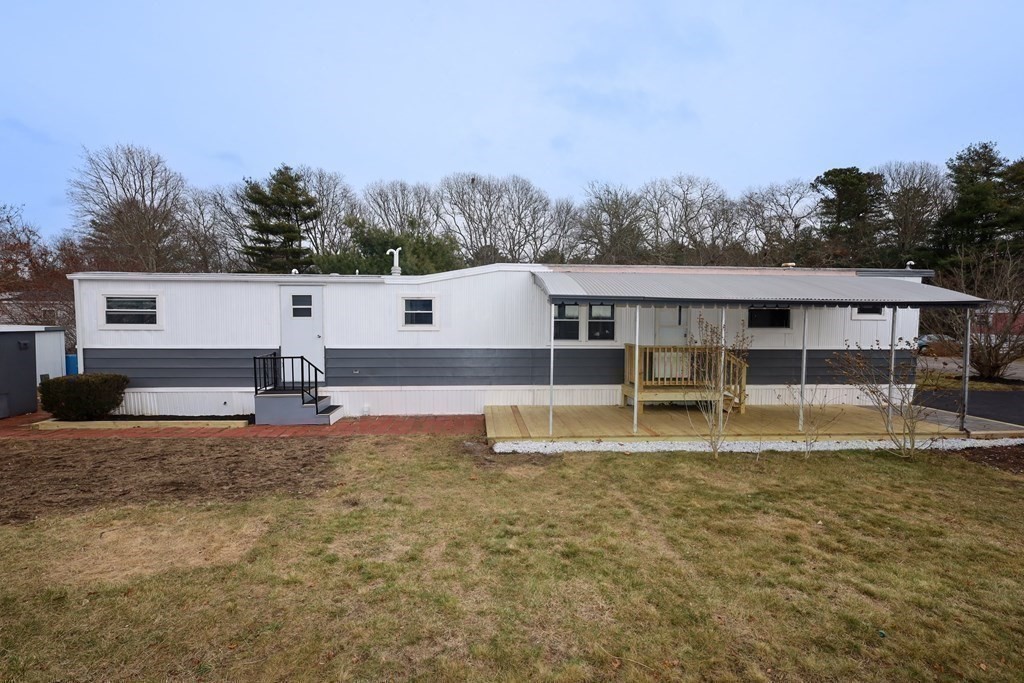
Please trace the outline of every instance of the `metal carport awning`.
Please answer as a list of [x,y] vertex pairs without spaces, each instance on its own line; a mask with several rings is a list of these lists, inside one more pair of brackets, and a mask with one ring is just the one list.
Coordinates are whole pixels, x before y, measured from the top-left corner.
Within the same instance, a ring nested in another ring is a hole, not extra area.
[[[533,273],[534,281],[547,295],[551,309],[551,326],[549,408],[549,433],[553,433],[554,387],[554,318],[556,304],[604,303],[636,306],[635,344],[639,345],[639,309],[641,305],[704,307],[720,308],[724,336],[724,309],[731,307],[794,307],[798,308],[880,306],[892,308],[890,354],[890,402],[892,394],[897,308],[965,308],[967,331],[964,343],[964,365],[960,425],[962,431],[967,415],[970,345],[970,309],[989,303],[983,299],[951,290],[893,276],[880,277],[862,276],[853,271],[829,274],[742,272],[702,272],[691,269],[653,269],[647,272],[626,268],[619,270],[575,269],[569,266]],[[807,321],[804,315],[802,335],[801,379],[799,423],[803,429],[807,342]],[[634,434],[637,430],[637,406],[634,400]]]
[[831,275],[743,273],[698,273],[691,270],[677,273],[663,272],[607,272],[557,270],[534,272],[535,282],[547,295],[551,303],[584,303],[588,302],[719,307],[724,306],[779,307],[846,307],[870,305],[906,308],[947,307],[975,307],[985,304],[985,300],[955,291],[898,278],[849,275]]

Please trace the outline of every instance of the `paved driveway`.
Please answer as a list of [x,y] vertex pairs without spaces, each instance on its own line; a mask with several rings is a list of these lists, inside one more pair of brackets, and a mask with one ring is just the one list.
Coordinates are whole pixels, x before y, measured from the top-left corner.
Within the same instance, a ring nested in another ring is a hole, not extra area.
[[[968,415],[1024,426],[1024,391],[971,391],[969,395],[968,408]],[[915,397],[915,402],[932,407],[953,412],[959,412],[960,391],[918,391]]]

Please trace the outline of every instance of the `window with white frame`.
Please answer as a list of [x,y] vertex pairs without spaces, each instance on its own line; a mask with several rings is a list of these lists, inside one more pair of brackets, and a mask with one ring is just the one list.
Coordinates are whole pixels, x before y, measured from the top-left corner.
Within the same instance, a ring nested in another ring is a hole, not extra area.
[[158,324],[157,296],[105,296],[105,325],[128,326],[154,326]]
[[407,327],[433,327],[435,323],[434,299],[430,298],[404,298],[404,318],[403,325]]
[[589,304],[588,329],[588,340],[614,340],[615,334],[614,305],[610,304]]
[[580,306],[576,304],[557,304],[555,308],[554,329],[554,338],[557,340],[566,340],[579,341],[580,335],[580,322],[579,318]]

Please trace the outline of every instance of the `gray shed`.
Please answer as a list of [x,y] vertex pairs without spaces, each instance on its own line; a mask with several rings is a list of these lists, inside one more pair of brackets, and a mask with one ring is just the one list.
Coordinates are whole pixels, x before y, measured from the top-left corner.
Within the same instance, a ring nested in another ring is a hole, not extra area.
[[63,358],[64,336],[62,327],[0,325],[0,418],[35,412],[37,408],[37,385],[42,376],[62,376],[64,372],[60,362]]

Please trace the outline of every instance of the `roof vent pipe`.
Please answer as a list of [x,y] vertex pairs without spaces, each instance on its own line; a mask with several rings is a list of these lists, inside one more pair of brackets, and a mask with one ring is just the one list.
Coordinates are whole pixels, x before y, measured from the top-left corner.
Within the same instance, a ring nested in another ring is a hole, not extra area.
[[298,275],[299,273],[298,269],[292,269],[291,272],[292,275]]
[[910,260],[906,262],[906,269],[909,270],[913,269],[913,267],[917,264],[912,260]]
[[795,268],[797,264],[794,262],[786,262],[788,263],[783,263],[781,267],[784,268]]
[[386,255],[393,255],[393,265],[391,269],[391,275],[396,276],[401,275],[401,268],[399,264],[399,255],[402,249],[402,247],[387,249]]

